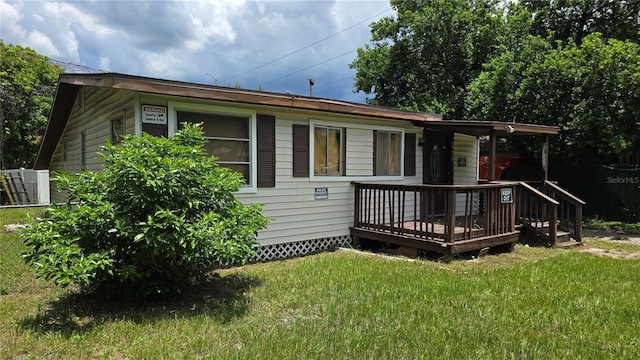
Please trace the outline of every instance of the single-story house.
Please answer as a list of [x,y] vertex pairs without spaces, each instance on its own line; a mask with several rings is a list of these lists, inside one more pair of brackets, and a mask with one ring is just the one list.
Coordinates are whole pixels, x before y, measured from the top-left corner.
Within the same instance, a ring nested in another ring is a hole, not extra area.
[[[220,164],[241,172],[248,183],[235,196],[244,203],[264,203],[264,214],[273,220],[258,236],[257,258],[263,260],[295,256],[351,244],[365,238],[409,248],[440,252],[449,257],[454,254],[517,241],[524,221],[542,237],[547,236],[555,244],[559,230],[549,224],[560,224],[556,186],[546,180],[546,171],[541,183],[553,187],[554,193],[519,182],[479,181],[479,137],[489,137],[494,159],[497,136],[540,136],[548,149],[549,136],[559,132],[556,127],[494,122],[446,121],[439,115],[327,99],[182,82],[113,73],[94,74],[64,74],[60,76],[46,131],[35,164],[35,169],[77,172],[84,168],[97,171],[102,165],[96,154],[107,138],[116,143],[122,135],[147,133],[159,136],[173,136],[183,122],[203,123],[209,153],[218,157]],[[63,202],[65,197],[51,185],[51,202]],[[574,230],[572,237],[580,242],[581,230]],[[575,210],[566,222],[577,223]],[[543,151],[543,170],[547,168],[546,151]],[[496,168],[489,155],[489,168]]]

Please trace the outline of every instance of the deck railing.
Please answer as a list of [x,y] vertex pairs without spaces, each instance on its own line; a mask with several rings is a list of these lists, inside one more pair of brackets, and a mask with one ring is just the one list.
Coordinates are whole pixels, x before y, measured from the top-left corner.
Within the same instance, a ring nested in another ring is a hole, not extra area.
[[555,245],[557,241],[557,231],[558,207],[559,203],[531,185],[525,182],[520,182],[520,189],[517,202],[517,218],[520,225],[530,228],[538,237],[547,237],[551,245]]
[[517,182],[495,184],[465,185],[408,185],[369,183],[355,183],[354,227],[393,235],[408,236],[419,239],[440,241],[449,243],[514,233],[516,224],[516,209],[515,205]]
[[558,202],[558,223],[560,229],[570,232],[572,237],[579,242],[582,240],[582,210],[585,204],[585,202],[561,188],[554,183],[549,181],[545,181],[543,189],[546,195],[547,195]]
[[520,182],[521,189],[518,201],[518,213],[517,218],[521,225],[528,227],[539,236],[548,240],[550,245],[557,245],[559,241],[559,230],[567,232],[577,242],[582,242],[582,210],[585,202],[574,196],[554,183],[549,181],[543,182]]

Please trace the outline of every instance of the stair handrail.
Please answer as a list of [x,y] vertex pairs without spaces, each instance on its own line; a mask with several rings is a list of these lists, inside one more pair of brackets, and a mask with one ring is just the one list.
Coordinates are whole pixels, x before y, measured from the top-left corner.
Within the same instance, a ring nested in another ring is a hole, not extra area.
[[544,187],[550,189],[552,193],[560,197],[562,200],[567,202],[575,207],[575,211],[574,215],[575,219],[573,233],[575,240],[579,242],[582,241],[582,209],[586,202],[580,199],[559,186],[553,182],[546,180],[544,182]]
[[559,202],[527,183],[527,182],[522,181],[518,184],[534,194],[539,197],[546,202],[553,205],[559,205]]
[[545,194],[539,190],[525,182],[522,181],[518,184],[524,189],[540,199],[548,205],[547,213],[549,218],[549,236],[552,244],[555,245],[557,242],[557,224],[558,214],[557,210],[560,203],[551,197]]
[[547,186],[553,189],[553,191],[559,193],[564,198],[571,203],[575,205],[579,205],[583,206],[587,203],[586,202],[580,199],[559,186],[553,182],[547,180],[543,183]]

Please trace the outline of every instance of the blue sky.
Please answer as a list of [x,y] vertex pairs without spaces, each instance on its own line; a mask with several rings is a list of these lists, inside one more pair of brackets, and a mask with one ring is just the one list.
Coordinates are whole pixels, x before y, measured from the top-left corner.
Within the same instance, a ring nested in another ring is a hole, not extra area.
[[313,96],[359,102],[364,102],[366,94],[354,93],[353,82],[355,72],[347,66],[356,58],[356,49],[370,42],[370,24],[382,17],[394,15],[388,0],[342,0],[292,1],[278,0],[142,1],[22,1],[0,0],[0,37],[7,44],[26,46],[54,60],[76,64],[92,69],[191,82],[232,86],[238,84],[244,88],[309,95],[309,78],[314,79]]

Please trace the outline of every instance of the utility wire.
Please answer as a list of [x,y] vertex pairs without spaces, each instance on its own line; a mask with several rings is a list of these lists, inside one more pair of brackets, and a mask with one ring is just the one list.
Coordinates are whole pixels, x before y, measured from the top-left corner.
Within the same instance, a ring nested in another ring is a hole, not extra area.
[[248,73],[259,69],[302,51],[320,43],[336,36],[361,24],[371,19],[379,16],[393,9],[391,8],[370,17],[355,24],[341,30],[331,35],[298,49],[294,51],[279,57],[261,65],[245,71],[226,78],[221,81],[224,82]]
[[[314,27],[328,20],[331,20],[335,17],[331,16],[326,16],[320,20],[313,23],[308,26],[302,27],[295,31],[290,31],[291,34],[274,43],[269,44],[263,48],[254,52],[255,53],[260,53],[277,45],[283,43],[283,42],[299,35],[310,30]],[[351,5],[344,8],[340,9],[340,11],[345,11],[358,4],[355,0]]]
[[66,72],[73,73],[104,73],[108,72],[108,71],[77,64],[69,62],[48,58],[48,62],[54,65],[64,68]]
[[293,75],[304,71],[317,66],[331,61],[346,55],[355,51],[357,49],[353,49],[333,57],[314,64],[301,69],[295,71],[281,76],[277,78],[261,83],[254,86],[254,87],[261,86]]

